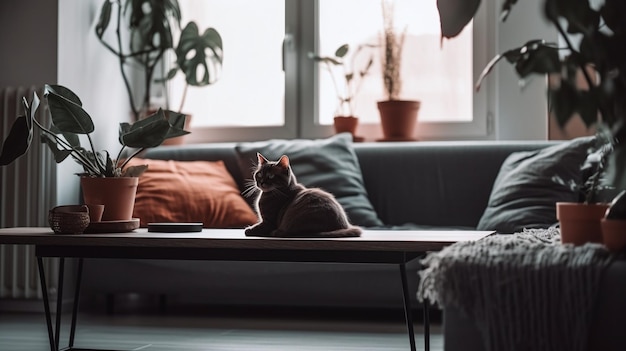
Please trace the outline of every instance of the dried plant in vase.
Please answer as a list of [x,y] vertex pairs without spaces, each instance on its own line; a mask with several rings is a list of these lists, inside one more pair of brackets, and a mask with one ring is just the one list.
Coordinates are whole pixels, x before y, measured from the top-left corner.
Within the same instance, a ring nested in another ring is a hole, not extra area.
[[415,140],[414,133],[420,102],[415,100],[401,100],[400,95],[402,86],[401,67],[401,63],[404,43],[407,29],[405,28],[402,33],[398,34],[394,25],[394,0],[381,0],[383,19],[383,25],[381,61],[381,68],[386,100],[380,101],[377,104],[380,114],[382,130],[385,141],[406,141]]

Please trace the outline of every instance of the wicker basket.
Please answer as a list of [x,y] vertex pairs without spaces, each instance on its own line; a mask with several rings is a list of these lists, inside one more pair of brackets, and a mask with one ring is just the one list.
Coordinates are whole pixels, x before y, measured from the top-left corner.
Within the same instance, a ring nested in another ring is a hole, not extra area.
[[51,228],[57,234],[82,234],[89,224],[90,223],[88,206],[82,205],[70,205],[68,206],[59,206],[50,210],[48,216],[48,221]]

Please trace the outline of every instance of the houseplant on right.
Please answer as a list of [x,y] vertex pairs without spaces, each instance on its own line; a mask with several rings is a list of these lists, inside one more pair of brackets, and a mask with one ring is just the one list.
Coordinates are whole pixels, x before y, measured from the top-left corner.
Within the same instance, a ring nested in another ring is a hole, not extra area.
[[[595,125],[608,131],[614,149],[608,156],[607,175],[608,183],[618,189],[626,189],[626,147],[622,141],[626,136],[626,26],[626,2],[619,0],[606,0],[598,6],[594,2],[587,0],[544,0],[543,14],[559,33],[565,42],[564,48],[556,44],[537,39],[528,41],[520,47],[509,50],[497,56],[487,65],[477,83],[477,88],[497,63],[503,59],[514,65],[521,79],[533,74],[552,75],[558,83],[549,88],[550,106],[560,125],[564,126],[575,113],[579,114],[587,126]],[[473,17],[481,3],[481,0],[437,0],[441,23],[442,37],[451,38],[459,34]],[[505,0],[502,5],[502,20],[506,19],[517,0]],[[588,85],[586,89],[579,89],[575,78],[580,71]],[[580,39],[578,44],[574,42],[574,38]]]
[[394,5],[393,1],[385,0],[381,0],[384,29],[382,37],[382,48],[381,61],[382,75],[386,98],[386,100],[380,101],[377,104],[381,120],[381,125],[383,132],[383,140],[390,141],[396,141],[415,140],[414,133],[418,112],[421,102],[414,100],[400,100],[400,94],[402,86],[401,69],[402,51],[406,33],[406,29],[400,34],[396,33],[394,25]]
[[[368,59],[360,71],[355,68],[357,56],[365,49],[375,47],[375,45],[359,45],[352,55],[350,67],[346,64],[345,60],[350,48],[348,44],[343,44],[335,51],[334,56],[320,56],[309,52],[309,57],[315,61],[322,63],[329,73],[337,95],[338,103],[334,118],[335,127],[336,133],[345,132],[350,132],[356,140],[355,132],[358,122],[358,118],[355,114],[355,104],[354,100],[359,91],[365,77],[369,72],[373,64],[373,57],[371,52]],[[342,79],[338,79],[337,75],[340,75]],[[340,69],[340,74],[335,70]]]
[[[138,166],[126,167],[127,162],[145,149],[158,146],[166,139],[188,134],[182,127],[186,117],[171,111],[167,119],[163,110],[134,123],[120,123],[119,134],[119,141],[122,147],[114,159],[107,150],[97,151],[90,136],[95,129],[93,121],[88,113],[83,109],[81,99],[68,88],[58,85],[46,85],[44,95],[48,104],[52,121],[52,126],[44,126],[35,117],[40,103],[39,96],[35,93],[30,104],[22,97],[25,113],[15,120],[9,133],[4,141],[0,155],[0,166],[8,165],[28,151],[36,128],[40,132],[41,141],[49,147],[57,164],[71,157],[84,168],[80,179],[86,204],[105,204],[104,220],[127,220],[131,218],[138,178],[148,166]],[[126,203],[113,205],[105,202],[127,190],[124,196]],[[98,199],[93,200],[88,197],[94,192],[102,189],[110,183],[116,183],[113,189],[97,195]],[[86,138],[90,148],[83,147],[80,138]],[[127,148],[137,149],[128,156],[123,156]],[[94,191],[90,186],[96,181]]]

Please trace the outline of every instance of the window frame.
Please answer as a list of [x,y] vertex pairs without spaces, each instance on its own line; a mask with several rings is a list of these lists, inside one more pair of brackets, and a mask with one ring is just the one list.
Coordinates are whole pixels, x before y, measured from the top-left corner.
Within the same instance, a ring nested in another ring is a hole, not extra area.
[[[271,139],[316,138],[324,138],[334,134],[333,125],[319,125],[317,86],[319,72],[318,65],[308,57],[308,52],[317,52],[317,32],[315,28],[318,20],[318,0],[285,0],[285,38],[283,52],[285,76],[285,125],[268,127],[259,126],[253,127],[195,127],[187,138],[189,143],[254,141]],[[473,120],[469,122],[421,122],[418,117],[417,136],[418,140],[439,140],[486,139],[493,135],[493,117],[496,89],[486,86],[473,94]],[[495,52],[496,35],[494,30],[496,21],[490,9],[494,4],[494,0],[485,0],[475,16],[473,27],[473,81],[477,80],[483,70],[484,65]],[[382,137],[382,131],[379,123],[359,123],[359,135],[365,137],[368,142]]]

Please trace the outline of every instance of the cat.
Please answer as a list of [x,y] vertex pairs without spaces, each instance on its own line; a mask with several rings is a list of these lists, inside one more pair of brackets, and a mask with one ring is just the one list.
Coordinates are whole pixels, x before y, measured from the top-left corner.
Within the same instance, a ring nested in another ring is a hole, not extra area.
[[260,218],[259,222],[245,229],[245,236],[282,237],[357,237],[361,235],[361,228],[351,225],[343,208],[332,194],[318,188],[308,188],[297,182],[296,177],[291,168],[289,159],[285,154],[277,161],[269,161],[261,154],[257,153],[258,164],[253,174],[253,186],[260,191],[255,204],[257,213]]

